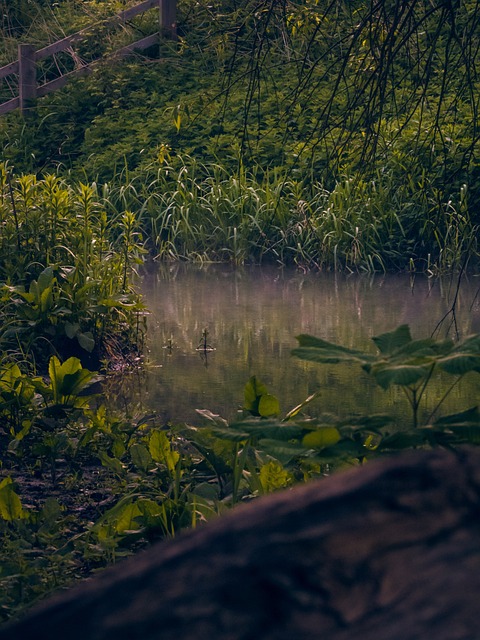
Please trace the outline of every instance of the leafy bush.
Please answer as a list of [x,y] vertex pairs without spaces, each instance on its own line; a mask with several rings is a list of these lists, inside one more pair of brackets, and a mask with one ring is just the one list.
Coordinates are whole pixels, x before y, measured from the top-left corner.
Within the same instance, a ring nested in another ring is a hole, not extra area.
[[97,367],[101,358],[121,356],[123,348],[135,348],[141,340],[138,325],[138,314],[143,308],[131,285],[131,275],[137,263],[141,262],[142,244],[135,217],[129,211],[117,212],[109,219],[107,202],[102,203],[95,184],[69,186],[57,176],[50,175],[39,181],[34,175],[14,176],[5,165],[0,168],[0,209],[3,231],[0,241],[0,272],[2,279],[0,306],[3,322],[0,334],[0,344],[4,351],[21,353],[42,368],[52,353],[90,357],[90,361]]
[[[16,113],[0,119],[0,132],[5,142],[2,154],[18,170],[38,174],[58,168],[88,182],[109,182],[110,192],[129,191],[148,199],[146,231],[157,256],[243,261],[268,259],[307,267],[379,270],[406,268],[434,272],[464,267],[476,254],[479,197],[472,101],[467,81],[474,77],[476,61],[458,50],[458,34],[451,40],[450,24],[439,6],[423,18],[420,4],[395,16],[406,35],[398,43],[390,5],[358,5],[359,27],[351,13],[340,8],[335,15],[311,2],[284,10],[269,1],[259,11],[251,2],[230,6],[186,1],[179,5],[179,44],[162,43],[160,60],[145,58],[98,66],[94,73],[39,101],[27,124]],[[458,33],[473,39],[475,16],[470,5],[456,7]],[[90,6],[91,12],[114,11],[112,3]],[[72,8],[66,1],[57,8],[65,17]],[[417,50],[420,45],[434,48],[430,57]],[[471,66],[467,74],[456,73],[468,59]],[[143,204],[129,207],[139,215]],[[395,57],[388,53],[396,41]],[[239,182],[245,193],[238,197],[238,186]]]

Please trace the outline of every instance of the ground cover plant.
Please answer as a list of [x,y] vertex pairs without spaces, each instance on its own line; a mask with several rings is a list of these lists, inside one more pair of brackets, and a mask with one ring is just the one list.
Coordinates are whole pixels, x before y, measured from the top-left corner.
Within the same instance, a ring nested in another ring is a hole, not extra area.
[[[107,369],[128,367],[140,355],[143,332],[143,305],[132,285],[132,276],[136,265],[141,262],[143,250],[135,216],[128,210],[112,213],[107,200],[99,195],[95,184],[68,184],[58,176],[47,175],[40,179],[33,174],[18,176],[6,165],[0,165],[0,313],[2,318],[0,380],[1,410],[0,443],[2,475],[0,493],[2,528],[2,615],[7,615],[46,590],[84,574],[86,568],[76,561],[73,551],[76,536],[81,530],[75,517],[76,501],[68,498],[70,490],[80,498],[82,491],[76,480],[82,476],[82,446],[80,424],[87,424],[87,410],[93,410],[90,385],[100,380],[84,364]],[[26,502],[21,502],[13,481],[14,476],[26,488]],[[67,487],[58,488],[66,464],[69,470]],[[94,468],[88,480],[91,492],[97,486],[97,474]],[[54,492],[45,500],[44,476]],[[102,412],[98,411],[91,417],[101,423]]]
[[50,175],[38,180],[35,175],[16,176],[5,164],[0,169],[0,218],[2,222],[0,241],[0,311],[2,319],[0,346],[5,357],[28,360],[33,368],[45,368],[49,355],[76,355],[97,365],[108,356],[113,365],[116,353],[120,363],[122,353],[138,351],[143,328],[138,325],[142,304],[131,284],[132,271],[142,258],[142,243],[135,217],[130,211],[112,212],[107,202],[98,192],[95,184],[68,184],[57,176]]
[[[199,410],[199,424],[162,424],[153,416],[121,414],[99,402],[94,390],[95,374],[83,367],[76,357],[60,362],[54,355],[49,362],[49,378],[31,376],[16,365],[4,365],[0,371],[0,395],[2,464],[0,490],[0,587],[3,620],[11,617],[40,598],[109,565],[159,539],[173,536],[185,528],[197,527],[240,502],[366,462],[370,459],[413,448],[455,447],[465,443],[480,443],[480,415],[477,407],[468,407],[453,415],[441,415],[442,402],[461,377],[480,374],[480,337],[476,334],[459,342],[429,339],[412,340],[407,325],[373,338],[377,353],[350,349],[309,336],[301,336],[293,355],[316,363],[352,362],[386,389],[395,384],[403,390],[411,408],[412,424],[396,425],[389,415],[355,415],[340,419],[328,414],[310,419],[307,408],[318,394],[313,394],[281,417],[280,401],[254,376],[245,385],[243,407],[233,424],[206,410]],[[426,417],[420,410],[422,398],[432,378],[439,371],[451,378],[434,412]]]

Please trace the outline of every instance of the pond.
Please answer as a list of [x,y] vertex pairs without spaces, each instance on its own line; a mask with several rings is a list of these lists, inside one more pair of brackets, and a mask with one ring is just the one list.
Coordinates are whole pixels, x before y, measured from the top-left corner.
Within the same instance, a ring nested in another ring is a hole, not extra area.
[[[455,329],[461,336],[480,331],[479,278],[463,279],[457,298],[454,317],[449,313],[457,288],[457,278],[437,279],[407,275],[348,275],[333,273],[308,273],[272,267],[235,268],[223,265],[200,266],[177,264],[158,266],[143,277],[141,287],[150,314],[148,318],[148,352],[144,372],[126,379],[123,392],[164,421],[203,423],[195,409],[207,409],[231,420],[242,405],[244,385],[252,375],[257,376],[280,401],[283,414],[320,388],[320,397],[308,407],[310,416],[327,411],[338,415],[392,412],[402,421],[409,412],[401,390],[382,391],[355,365],[319,365],[305,362],[291,356],[298,334],[307,333],[350,347],[375,350],[371,337],[405,324],[410,325],[413,338],[427,337],[436,331],[436,337],[455,336]],[[448,408],[452,412],[478,403],[476,373],[453,389]],[[442,396],[449,381],[447,376],[438,385],[432,386],[426,399],[426,410],[431,409]],[[204,340],[212,350],[203,351]]]

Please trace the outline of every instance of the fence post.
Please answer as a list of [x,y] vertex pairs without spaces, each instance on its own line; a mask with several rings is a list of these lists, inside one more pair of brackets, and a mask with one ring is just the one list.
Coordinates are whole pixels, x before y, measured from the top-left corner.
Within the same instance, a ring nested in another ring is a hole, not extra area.
[[176,9],[176,0],[159,0],[160,12],[160,33],[165,37],[173,40],[177,39]]
[[36,77],[35,54],[35,46],[28,44],[18,44],[19,76],[19,95],[21,112],[24,114],[30,103],[36,98]]

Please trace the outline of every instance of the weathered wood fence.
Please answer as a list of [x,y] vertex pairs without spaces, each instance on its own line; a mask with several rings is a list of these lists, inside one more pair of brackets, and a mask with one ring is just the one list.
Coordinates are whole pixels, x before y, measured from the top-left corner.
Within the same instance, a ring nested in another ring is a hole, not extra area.
[[[18,45],[18,60],[0,68],[0,80],[14,74],[18,77],[18,96],[0,104],[0,115],[7,113],[19,107],[23,113],[35,99],[46,95],[65,86],[70,79],[89,73],[93,65],[103,58],[101,57],[88,63],[82,63],[78,66],[79,56],[75,56],[77,68],[43,84],[37,84],[37,63],[60,52],[70,49],[74,55],[72,48],[74,44],[85,40],[87,33],[91,31],[91,26],[38,50],[33,45],[23,44]],[[159,31],[117,50],[109,56],[123,57],[137,50],[144,50],[158,43],[162,36],[169,39],[176,39],[176,0],[147,0],[118,14],[112,18],[101,23],[106,26],[124,24],[136,16],[156,7],[159,9]]]

